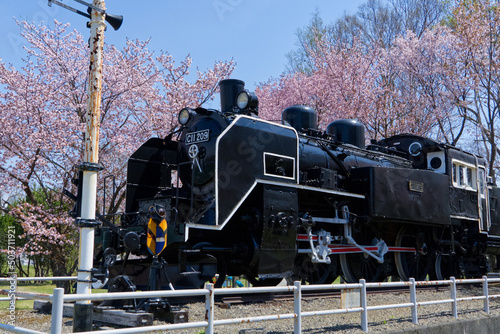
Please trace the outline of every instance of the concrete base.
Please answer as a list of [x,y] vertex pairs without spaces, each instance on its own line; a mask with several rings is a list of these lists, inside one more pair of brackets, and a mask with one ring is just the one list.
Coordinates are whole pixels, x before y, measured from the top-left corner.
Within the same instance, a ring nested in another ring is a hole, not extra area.
[[482,318],[462,320],[458,320],[437,325],[427,326],[416,325],[414,328],[397,331],[389,331],[385,333],[389,334],[460,334],[468,333],[483,334],[481,333],[487,334],[500,333],[500,316],[491,316]]

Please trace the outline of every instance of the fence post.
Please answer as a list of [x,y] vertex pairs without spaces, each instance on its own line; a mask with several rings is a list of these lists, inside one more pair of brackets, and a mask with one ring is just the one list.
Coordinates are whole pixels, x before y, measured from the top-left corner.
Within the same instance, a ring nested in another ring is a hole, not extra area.
[[63,309],[64,299],[64,288],[56,288],[53,290],[52,301],[52,309],[51,330],[51,334],[61,334],[62,332]]
[[295,281],[294,284],[295,287],[294,292],[294,312],[296,316],[294,320],[294,334],[301,334],[301,282],[299,281]]
[[412,323],[417,324],[418,324],[418,317],[417,306],[416,287],[416,283],[414,278],[410,278],[410,302],[414,305],[411,307],[412,317]]
[[488,315],[490,313],[489,304],[489,299],[488,284],[488,280],[487,276],[483,276],[483,294],[485,298],[484,303],[484,313],[485,311]]
[[364,332],[368,332],[368,322],[367,305],[366,284],[366,280],[364,279],[360,279],[360,284],[362,285],[360,293],[361,305],[362,309],[361,316],[361,325],[362,329]]
[[450,287],[451,289],[451,299],[453,299],[452,306],[452,312],[455,319],[458,318],[457,305],[456,286],[456,282],[455,277],[450,277],[451,281]]
[[214,327],[213,323],[214,319],[214,285],[211,283],[206,283],[204,288],[208,290],[208,294],[206,295],[205,306],[206,311],[205,314],[205,319],[208,323],[208,325],[206,329],[205,334],[214,334]]

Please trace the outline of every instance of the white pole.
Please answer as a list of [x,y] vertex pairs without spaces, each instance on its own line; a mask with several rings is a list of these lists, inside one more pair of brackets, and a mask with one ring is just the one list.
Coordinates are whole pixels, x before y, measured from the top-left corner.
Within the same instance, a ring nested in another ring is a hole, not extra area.
[[360,279],[360,284],[362,284],[361,291],[360,296],[361,294],[361,305],[362,309],[361,316],[361,325],[362,329],[364,332],[368,332],[368,321],[367,300],[366,279]]
[[410,278],[410,302],[414,305],[411,307],[412,321],[414,324],[418,324],[418,311],[417,307],[418,307],[417,303],[416,288],[416,283],[414,278]]
[[483,276],[483,296],[485,297],[484,304],[484,312],[488,314],[490,314],[489,299],[488,284],[488,280],[487,276]]
[[302,295],[301,286],[301,281],[295,281],[294,284],[295,287],[294,292],[294,311],[295,315],[294,324],[294,334],[298,334],[302,333],[302,321],[301,302]]
[[63,311],[64,297],[64,289],[60,288],[56,288],[53,290],[52,303],[52,309],[51,330],[51,334],[61,334],[62,332]]
[[[80,229],[79,263],[77,283],[77,294],[91,294],[94,241],[94,228],[99,225],[95,218],[97,183],[97,173],[101,169],[98,162],[99,144],[100,109],[102,80],[103,48],[105,24],[105,14],[92,9],[90,25],[91,32],[90,41],[90,69],[88,87],[88,97],[86,121],[84,162],[79,169],[83,171],[82,190],[81,217],[76,219],[76,224]],[[92,331],[92,303],[88,300],[79,302],[75,305],[74,326],[74,331]],[[93,6],[105,10],[105,0],[93,0]]]
[[459,318],[458,317],[457,297],[456,290],[456,280],[454,276],[450,277],[451,282],[450,286],[451,292],[451,299],[453,300],[452,305],[452,313],[455,319]]
[[214,332],[214,299],[215,301],[214,292],[214,285],[210,283],[205,283],[205,289],[208,289],[208,294],[206,295],[205,302],[205,319],[208,323],[208,325],[205,331],[206,334],[213,334]]

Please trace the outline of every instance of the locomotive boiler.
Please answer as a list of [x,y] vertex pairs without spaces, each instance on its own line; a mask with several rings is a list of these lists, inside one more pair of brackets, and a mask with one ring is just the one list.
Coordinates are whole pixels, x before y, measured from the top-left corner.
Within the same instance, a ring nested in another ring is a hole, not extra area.
[[110,276],[110,290],[189,288],[202,286],[206,281],[214,279],[219,287],[227,275],[244,276],[254,285],[273,285],[284,279],[318,283],[331,283],[340,275],[349,283],[363,278],[369,281],[381,281],[390,276],[404,280],[415,279],[481,276],[494,268],[500,249],[499,190],[487,176],[486,163],[483,158],[455,147],[414,135],[402,134],[365,145],[365,126],[354,120],[336,120],[321,132],[317,126],[317,115],[311,107],[291,106],[283,111],[280,124],[258,118],[258,101],[255,95],[245,90],[243,81],[231,79],[220,82],[221,110],[184,108],[179,114],[179,128],[164,138],[151,138],[128,159],[126,209],[117,226],[101,217],[105,224],[96,231],[98,241],[95,264],[102,276]]

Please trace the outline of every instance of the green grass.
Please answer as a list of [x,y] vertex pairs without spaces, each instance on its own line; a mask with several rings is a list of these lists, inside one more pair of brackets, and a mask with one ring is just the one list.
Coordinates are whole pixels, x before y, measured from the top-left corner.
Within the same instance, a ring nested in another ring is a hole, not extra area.
[[[38,293],[51,294],[53,293],[54,288],[56,288],[56,284],[29,284],[31,285],[18,284],[17,291]],[[16,300],[16,309],[33,309],[33,300]],[[0,309],[6,309],[9,305],[9,301],[0,301]],[[4,290],[9,290],[9,285],[5,284],[0,284],[0,288]],[[5,298],[6,296],[1,295]]]
[[[54,289],[56,288],[56,284],[33,284],[19,283],[17,287],[17,291],[47,294],[52,294]],[[16,300],[16,309],[33,309],[33,300]],[[5,309],[9,306],[9,301],[0,301],[0,310]],[[5,282],[0,282],[0,289],[5,290],[9,290],[9,285]],[[107,292],[107,289],[93,289],[92,292],[97,293]],[[8,296],[0,295],[2,297],[6,297]]]

